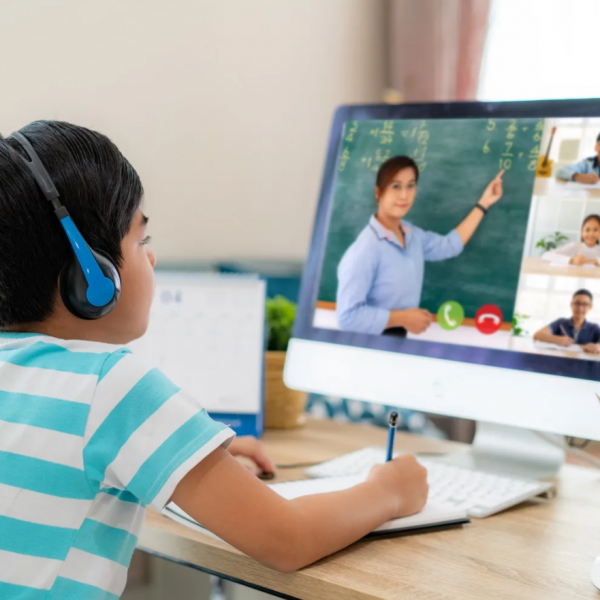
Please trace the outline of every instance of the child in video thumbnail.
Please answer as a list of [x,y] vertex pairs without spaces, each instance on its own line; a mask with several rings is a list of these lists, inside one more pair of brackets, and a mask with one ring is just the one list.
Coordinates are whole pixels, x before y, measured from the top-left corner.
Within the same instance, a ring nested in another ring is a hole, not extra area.
[[595,148],[596,155],[582,160],[575,164],[561,168],[558,172],[556,178],[586,184],[597,184],[600,180],[600,167],[599,163],[600,151],[600,134],[597,136]]
[[562,247],[545,253],[542,258],[551,262],[559,264],[579,266],[588,265],[598,266],[600,257],[600,216],[593,214],[587,216],[583,222],[581,230],[581,241],[569,243]]
[[586,353],[600,354],[600,325],[586,321],[586,316],[593,307],[593,296],[588,290],[582,289],[575,292],[571,302],[572,318],[559,318],[535,333],[534,340],[566,347],[576,344],[581,346]]

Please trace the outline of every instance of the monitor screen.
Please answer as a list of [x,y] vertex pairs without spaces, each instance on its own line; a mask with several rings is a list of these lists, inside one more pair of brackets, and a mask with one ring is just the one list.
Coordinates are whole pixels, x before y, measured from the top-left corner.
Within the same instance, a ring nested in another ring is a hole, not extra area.
[[490,103],[341,107],[334,122],[309,261],[303,282],[302,299],[295,337],[421,356],[592,380],[600,377],[600,102],[590,100],[519,103]]

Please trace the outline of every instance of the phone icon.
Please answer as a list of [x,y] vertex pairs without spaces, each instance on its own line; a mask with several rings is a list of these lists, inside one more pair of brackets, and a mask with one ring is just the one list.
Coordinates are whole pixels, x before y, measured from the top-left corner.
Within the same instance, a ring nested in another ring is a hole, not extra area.
[[503,316],[500,308],[494,305],[485,305],[478,310],[475,317],[475,326],[482,334],[489,335],[495,333],[500,329],[503,321]]
[[464,309],[458,302],[452,301],[446,301],[439,309],[437,315],[437,321],[439,326],[443,329],[451,331],[456,329],[464,322]]
[[497,325],[501,323],[501,319],[495,314],[489,313],[485,313],[481,315],[480,314],[479,321],[481,322],[487,320],[485,319],[489,319],[491,320],[493,324]]

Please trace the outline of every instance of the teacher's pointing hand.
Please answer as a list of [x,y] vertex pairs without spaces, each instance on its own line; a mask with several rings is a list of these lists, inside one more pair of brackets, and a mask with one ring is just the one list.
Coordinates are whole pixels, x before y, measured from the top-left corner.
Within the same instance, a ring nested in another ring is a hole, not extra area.
[[503,191],[503,186],[502,177],[506,170],[501,170],[493,180],[488,185],[484,191],[479,201],[482,206],[487,209],[497,202],[502,197]]

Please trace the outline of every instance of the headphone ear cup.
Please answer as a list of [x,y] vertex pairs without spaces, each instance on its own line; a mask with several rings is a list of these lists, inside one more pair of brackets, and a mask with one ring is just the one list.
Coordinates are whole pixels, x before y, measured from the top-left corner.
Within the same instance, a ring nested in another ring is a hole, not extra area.
[[59,288],[62,300],[68,310],[76,317],[87,320],[93,320],[101,318],[111,312],[120,297],[121,283],[119,271],[108,255],[101,251],[89,248],[104,275],[113,282],[115,289],[114,297],[105,306],[94,306],[87,299],[88,284],[80,264],[74,253],[61,271],[59,281]]

